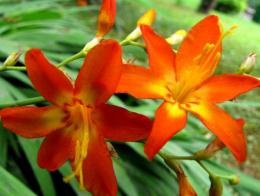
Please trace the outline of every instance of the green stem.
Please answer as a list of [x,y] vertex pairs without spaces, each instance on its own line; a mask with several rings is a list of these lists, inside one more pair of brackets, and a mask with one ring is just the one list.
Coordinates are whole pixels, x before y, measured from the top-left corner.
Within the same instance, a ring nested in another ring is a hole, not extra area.
[[211,172],[201,161],[197,161],[198,164],[207,172],[210,177],[215,178],[216,178],[216,175]]
[[130,41],[125,39],[119,43],[121,44],[119,45],[123,46],[128,45],[129,42]]
[[194,156],[179,156],[171,155],[167,158],[169,159],[180,160],[196,160],[196,157]]
[[2,71],[11,70],[22,71],[26,71],[26,67],[24,66],[2,66],[4,67],[0,67],[0,73]]
[[80,58],[84,57],[86,55],[83,50],[66,59],[57,65],[57,67],[62,67],[71,62]]
[[43,97],[39,96],[40,97],[27,98],[29,99],[15,101],[10,103],[0,104],[0,108],[4,108],[9,107],[19,106],[30,105],[38,103],[45,101],[45,99]]
[[138,42],[133,41],[129,40],[124,40],[120,42],[120,45],[125,46],[129,45],[136,46],[141,48],[146,49],[146,46]]

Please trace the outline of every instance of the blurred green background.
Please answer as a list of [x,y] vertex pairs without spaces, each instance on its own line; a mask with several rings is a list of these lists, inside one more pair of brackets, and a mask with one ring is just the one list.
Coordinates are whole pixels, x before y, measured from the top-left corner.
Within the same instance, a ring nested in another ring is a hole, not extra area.
[[[77,52],[89,41],[95,36],[96,24],[100,1],[89,1],[89,6],[79,7],[74,0],[0,0],[0,65],[9,54],[20,49],[24,52],[31,47],[41,48],[52,62],[57,63]],[[117,0],[117,17],[116,24],[112,32],[106,36],[121,40],[135,28],[137,19],[149,8],[155,8],[157,12],[157,19],[153,26],[157,32],[167,37],[180,28],[187,30],[207,14],[215,14],[220,17],[226,30],[235,23],[238,27],[231,36],[225,38],[222,60],[216,73],[232,73],[236,72],[240,64],[249,53],[253,52],[260,56],[260,0],[222,0],[212,1],[190,0]],[[69,184],[62,183],[62,175],[70,175],[70,166],[67,164],[58,171],[50,173],[37,167],[37,153],[41,139],[27,140],[12,134],[1,127],[0,132],[0,196],[28,196],[33,195],[54,196],[89,195],[88,193],[80,191],[76,179]],[[224,180],[224,195],[228,196],[233,195],[251,196],[260,195],[260,147],[258,142],[260,137],[260,90],[255,90],[235,100],[221,105],[236,118],[241,117],[245,118],[247,122],[245,128],[248,141],[248,160],[239,166],[227,150],[220,152],[212,159],[204,162],[214,172],[228,175],[233,173],[239,175],[242,183],[233,187]],[[146,160],[143,151],[143,145],[139,143],[129,143],[125,144],[115,143],[114,146],[121,158],[113,160],[117,176],[119,188],[119,195],[140,196],[167,196],[178,195],[178,185],[175,174],[174,175],[158,156],[151,162]],[[191,116],[188,124],[185,130],[172,139],[164,148],[177,155],[188,155],[205,147],[213,137],[200,122]],[[33,88],[25,72],[13,71],[0,72],[0,104],[7,103],[17,100],[21,100],[39,95]],[[138,100],[126,95],[118,95],[111,98],[110,103],[153,117],[154,112],[160,102],[152,100]],[[207,174],[194,161],[182,161],[183,166],[192,184],[200,196],[206,195],[210,184]],[[145,53],[139,48],[127,45],[124,49],[125,59],[134,59],[137,64],[147,64]],[[74,79],[83,59],[68,64],[64,70]],[[252,75],[260,77],[260,65],[256,65]],[[23,55],[18,64],[23,66]]]

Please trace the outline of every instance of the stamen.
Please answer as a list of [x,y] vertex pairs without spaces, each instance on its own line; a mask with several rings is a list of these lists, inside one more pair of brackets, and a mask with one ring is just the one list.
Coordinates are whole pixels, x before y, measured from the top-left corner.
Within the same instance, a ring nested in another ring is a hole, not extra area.
[[209,52],[214,46],[214,44],[206,43],[201,53],[201,54],[194,58],[194,60],[196,63],[197,61],[199,65],[203,59],[206,59],[204,58],[208,56],[207,55]]
[[202,68],[206,65],[207,65],[213,56],[217,51],[217,50],[221,44],[222,40],[227,36],[231,34],[238,26],[237,25],[233,25],[232,27],[222,34],[222,35],[217,42],[212,50],[211,50],[209,55],[206,56],[209,57],[205,59],[204,64],[202,61],[203,65],[201,66]]
[[69,182],[73,177],[77,176],[79,179],[80,189],[84,190],[84,184],[83,167],[83,163],[87,155],[89,140],[89,132],[91,129],[91,122],[90,115],[91,109],[87,108],[84,106],[80,104],[79,107],[82,120],[83,121],[82,124],[80,132],[81,136],[79,138],[76,143],[75,154],[75,158],[73,164],[73,170],[72,174],[68,176],[63,178],[63,179],[65,182]]

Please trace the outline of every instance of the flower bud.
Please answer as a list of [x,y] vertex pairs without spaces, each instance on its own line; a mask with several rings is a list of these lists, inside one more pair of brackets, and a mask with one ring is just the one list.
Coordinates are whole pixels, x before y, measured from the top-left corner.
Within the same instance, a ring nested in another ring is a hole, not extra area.
[[197,194],[191,185],[187,177],[184,173],[179,173],[181,174],[177,175],[179,183],[179,195],[182,196],[197,196]]
[[147,25],[151,26],[154,21],[156,17],[156,11],[153,9],[151,9],[146,12],[145,13],[143,16],[141,16],[137,22],[137,26],[143,25]]
[[17,51],[19,52],[14,52],[9,55],[3,64],[4,67],[13,66],[18,62],[19,58],[21,55],[22,54],[21,51]]
[[137,22],[137,27],[127,36],[126,40],[134,40],[138,39],[141,35],[141,31],[139,26],[142,25],[147,25],[151,26],[154,21],[156,17],[156,11],[153,9],[148,10],[143,16],[141,16]]
[[181,166],[177,161],[173,160],[172,160],[165,155],[163,154],[161,154],[166,164],[176,173],[179,184],[179,195],[182,196],[197,196],[197,194],[190,183],[187,176],[185,175],[184,171]]
[[231,177],[230,175],[229,183],[232,185],[236,185],[240,183],[240,178],[237,176],[236,175],[232,175]]
[[256,64],[256,54],[254,53],[250,53],[245,59],[240,66],[239,71],[239,73],[244,74],[250,74],[253,70]]
[[206,153],[211,156],[215,154],[217,151],[222,150],[225,146],[223,142],[216,137],[213,141],[209,143],[205,150]]
[[222,196],[223,189],[223,185],[220,177],[212,177],[210,178],[211,184],[209,192],[209,195],[212,196]]
[[211,142],[210,142],[204,150],[201,150],[195,153],[194,156],[195,156],[197,160],[203,160],[208,159],[214,155],[217,151],[221,150],[226,146],[217,138],[216,138]]
[[181,43],[187,34],[188,33],[184,30],[182,29],[177,31],[168,38],[166,40],[169,44],[174,45]]
[[101,8],[99,14],[98,21],[98,25],[97,30],[96,37],[102,37],[109,32],[112,27],[113,26],[115,22],[116,12],[116,0],[103,0],[102,3]]

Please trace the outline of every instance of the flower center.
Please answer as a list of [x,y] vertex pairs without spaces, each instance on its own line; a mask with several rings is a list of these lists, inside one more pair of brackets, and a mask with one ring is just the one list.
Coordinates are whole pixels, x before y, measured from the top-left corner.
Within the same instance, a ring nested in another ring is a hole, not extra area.
[[185,103],[188,98],[190,93],[190,89],[185,87],[185,85],[181,82],[177,81],[175,84],[169,83],[166,86],[167,89],[169,93],[167,95],[165,99],[167,102],[174,103],[176,102],[181,103]]
[[78,177],[81,189],[84,189],[83,166],[84,161],[87,156],[89,140],[89,136],[91,129],[92,125],[91,120],[91,115],[92,109],[91,107],[87,107],[82,104],[78,103],[76,103],[72,108],[70,112],[71,117],[74,125],[75,127],[75,131],[78,131],[78,138],[76,142],[75,152],[75,156],[73,161],[72,164],[72,170],[73,170],[72,174],[66,177],[64,177],[64,182],[69,182],[74,176]]

